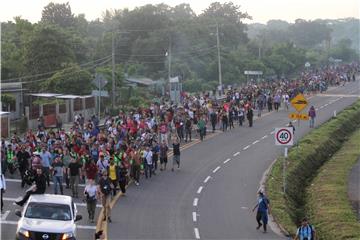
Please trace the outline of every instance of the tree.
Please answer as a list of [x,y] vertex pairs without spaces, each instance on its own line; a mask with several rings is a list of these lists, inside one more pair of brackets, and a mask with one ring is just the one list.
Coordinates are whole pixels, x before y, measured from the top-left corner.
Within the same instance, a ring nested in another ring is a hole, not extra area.
[[310,48],[315,47],[323,42],[323,41],[330,40],[331,30],[331,29],[324,24],[318,22],[312,21],[308,21],[301,19],[297,19],[294,24],[289,27],[289,32],[291,36],[292,40],[296,45],[301,47]]
[[342,39],[332,48],[330,49],[328,53],[329,57],[331,57],[337,59],[341,59],[345,62],[349,62],[351,61],[358,60],[359,58],[359,53],[355,52],[351,47],[352,44],[350,39]]
[[245,32],[246,26],[242,21],[246,19],[251,19],[251,17],[245,12],[240,11],[240,6],[235,4],[231,2],[224,3],[214,2],[199,16],[200,21],[202,21],[204,25],[210,25],[219,24],[222,41],[221,41],[223,45],[231,47],[235,47],[242,43],[246,43],[248,40],[247,36]]
[[70,38],[65,32],[56,26],[38,25],[35,29],[33,34],[28,40],[25,45],[24,60],[25,65],[29,73],[33,74],[49,72],[52,71],[62,69],[64,64],[74,62],[75,60],[75,55],[71,47]]
[[1,73],[2,79],[6,79],[15,78],[27,73],[24,65],[24,58],[23,53],[25,50],[25,43],[31,35],[34,27],[29,21],[25,20],[20,17],[15,17],[13,22],[2,23],[2,37],[1,41],[2,53],[1,51],[2,62]]
[[74,16],[72,13],[71,8],[68,2],[60,4],[51,2],[46,6],[44,8],[42,12],[42,15],[41,22],[46,24],[57,25],[64,28],[73,26],[75,22]]
[[66,68],[56,73],[50,78],[42,84],[42,90],[57,93],[68,94],[81,95],[90,94],[93,88],[92,83],[93,78],[89,71],[82,69],[77,65],[71,65]]

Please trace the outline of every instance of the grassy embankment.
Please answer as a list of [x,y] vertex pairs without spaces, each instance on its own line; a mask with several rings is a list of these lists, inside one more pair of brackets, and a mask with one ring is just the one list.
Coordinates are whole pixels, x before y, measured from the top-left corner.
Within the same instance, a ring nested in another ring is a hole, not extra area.
[[349,201],[347,191],[349,173],[360,157],[360,127],[333,157],[321,167],[318,174],[313,181],[311,185],[307,190],[307,208],[312,220],[312,223],[316,225],[319,239],[328,240],[353,239],[360,240],[360,225]]
[[288,157],[286,165],[287,171],[286,177],[287,185],[287,191],[285,195],[282,192],[282,172],[283,158],[280,156],[273,166],[266,182],[266,190],[272,205],[272,213],[275,220],[288,232],[293,236],[295,233],[297,225],[304,216],[308,216],[310,212],[306,212],[307,192],[307,188],[312,182],[321,167],[341,148],[343,144],[349,137],[360,125],[360,101],[357,102],[345,109],[334,119],[332,119],[312,131],[299,141],[298,145],[289,151]]

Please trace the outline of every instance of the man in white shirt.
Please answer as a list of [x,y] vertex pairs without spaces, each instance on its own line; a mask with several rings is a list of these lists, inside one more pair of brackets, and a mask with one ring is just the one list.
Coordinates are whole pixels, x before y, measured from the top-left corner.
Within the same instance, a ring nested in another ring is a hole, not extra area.
[[152,151],[151,151],[149,146],[147,146],[143,154],[143,156],[145,167],[145,177],[148,178],[148,172],[149,174],[150,179],[152,175],[152,164],[153,166],[152,159]]

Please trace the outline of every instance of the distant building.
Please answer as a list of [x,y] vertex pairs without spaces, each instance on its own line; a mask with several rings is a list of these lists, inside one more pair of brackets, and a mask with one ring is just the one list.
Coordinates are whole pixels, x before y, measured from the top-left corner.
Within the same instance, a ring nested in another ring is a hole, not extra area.
[[1,95],[8,95],[14,97],[15,101],[15,102],[8,105],[2,103],[1,106],[1,111],[11,112],[10,113],[10,120],[19,119],[23,116],[24,112],[23,92],[24,94],[25,89],[22,88],[22,83],[1,83]]

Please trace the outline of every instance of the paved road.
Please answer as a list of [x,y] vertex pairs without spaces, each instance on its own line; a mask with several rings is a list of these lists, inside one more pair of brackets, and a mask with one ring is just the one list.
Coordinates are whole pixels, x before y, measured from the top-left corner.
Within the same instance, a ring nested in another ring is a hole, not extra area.
[[[126,197],[121,198],[113,210],[113,223],[109,224],[109,239],[263,239],[285,239],[271,231],[266,234],[256,230],[255,216],[250,210],[255,203],[257,190],[263,173],[277,156],[282,153],[282,149],[274,146],[273,131],[275,127],[282,127],[288,123],[287,112],[282,111],[269,114],[255,121],[253,128],[243,127],[216,136],[181,152],[181,169],[175,172],[167,171],[159,174],[150,180],[142,180],[139,187],[130,186]],[[359,94],[359,82],[352,82],[343,87],[332,89],[322,96],[314,96],[309,102],[317,108],[318,117],[316,121],[316,126],[332,117],[334,109],[338,112],[358,99],[354,94]],[[300,127],[297,126],[295,140],[309,131],[308,122],[302,122]]]

